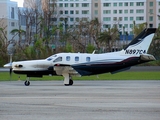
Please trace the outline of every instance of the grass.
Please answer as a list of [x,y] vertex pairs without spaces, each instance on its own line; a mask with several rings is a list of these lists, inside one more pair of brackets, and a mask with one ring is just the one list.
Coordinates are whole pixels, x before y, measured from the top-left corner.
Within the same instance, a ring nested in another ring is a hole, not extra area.
[[[113,74],[108,73],[104,74],[89,76],[77,77],[73,77],[73,80],[160,80],[160,71],[152,72],[134,72],[128,71],[130,72],[122,72],[114,74]],[[49,80],[63,80],[63,77],[61,76],[45,76],[42,78],[30,78],[30,80],[35,80],[33,81],[40,80],[38,81]],[[0,72],[0,81],[8,81],[10,80],[10,76],[8,72]],[[26,75],[18,75],[13,73],[11,79],[15,81],[18,80],[26,80]]]

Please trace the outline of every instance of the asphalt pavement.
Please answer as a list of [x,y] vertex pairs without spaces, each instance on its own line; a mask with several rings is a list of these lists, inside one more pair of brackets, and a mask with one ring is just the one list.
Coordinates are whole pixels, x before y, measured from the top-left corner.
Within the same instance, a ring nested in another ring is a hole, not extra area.
[[0,82],[0,120],[160,120],[160,81],[150,80],[144,81],[75,81],[74,86],[63,86],[61,81],[32,81],[31,86],[23,86],[23,81],[16,81]]

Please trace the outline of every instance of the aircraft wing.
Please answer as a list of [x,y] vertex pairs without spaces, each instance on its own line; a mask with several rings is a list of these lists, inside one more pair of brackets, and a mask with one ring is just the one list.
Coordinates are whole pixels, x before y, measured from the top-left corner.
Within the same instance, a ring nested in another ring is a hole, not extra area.
[[68,73],[73,76],[81,76],[73,67],[67,64],[59,64],[55,66],[54,65],[54,70],[55,70],[57,75],[62,75],[64,73]]

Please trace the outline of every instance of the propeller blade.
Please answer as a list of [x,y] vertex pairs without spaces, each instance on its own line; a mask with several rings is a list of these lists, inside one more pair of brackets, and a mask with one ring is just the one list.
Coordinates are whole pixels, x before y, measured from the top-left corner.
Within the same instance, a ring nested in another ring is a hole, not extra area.
[[10,80],[12,80],[12,68],[11,67],[9,72],[10,74]]
[[10,54],[10,67],[11,65],[10,69],[9,74],[10,72],[10,80],[12,80],[12,54]]

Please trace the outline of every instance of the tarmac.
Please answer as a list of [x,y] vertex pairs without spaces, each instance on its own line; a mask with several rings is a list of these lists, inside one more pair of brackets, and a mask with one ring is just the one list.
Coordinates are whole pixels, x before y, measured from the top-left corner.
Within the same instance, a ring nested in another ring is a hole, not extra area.
[[129,81],[131,80],[125,81],[116,81],[74,81],[74,86],[63,86],[63,81],[31,81],[31,86],[23,86],[24,81],[16,81],[0,82],[0,120],[160,120],[160,81],[152,80],[138,81],[140,80]]

